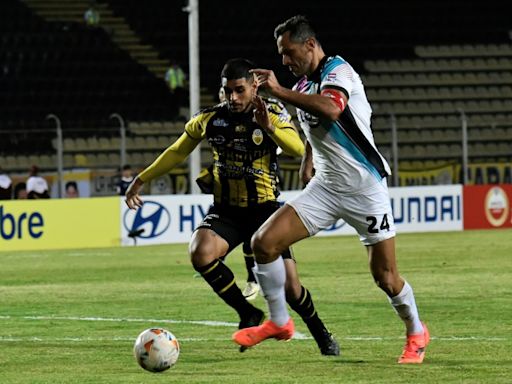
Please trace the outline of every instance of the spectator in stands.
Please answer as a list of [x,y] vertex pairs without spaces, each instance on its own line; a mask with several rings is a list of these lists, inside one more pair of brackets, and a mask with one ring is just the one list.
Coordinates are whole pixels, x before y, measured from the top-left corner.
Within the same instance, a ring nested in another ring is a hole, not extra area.
[[12,198],[12,181],[11,179],[0,166],[0,200],[8,200]]
[[128,187],[134,179],[134,175],[132,169],[130,165],[124,165],[122,169],[121,176],[121,178],[116,187],[116,191],[118,195],[124,196]]
[[99,26],[100,20],[100,14],[98,10],[96,8],[96,2],[94,1],[90,1],[89,6],[89,8],[85,11],[84,16],[84,20],[87,26],[91,27],[95,27]]
[[33,165],[30,170],[30,175],[27,181],[26,187],[28,199],[43,199],[50,198],[49,191],[49,187],[47,182],[44,178],[39,175],[39,168],[35,165]]
[[22,182],[19,183],[14,186],[14,199],[19,200],[28,199],[26,187],[26,183]]
[[65,198],[78,198],[79,196],[78,186],[76,181],[68,181],[65,185]]
[[172,59],[171,64],[165,75],[165,81],[171,93],[176,96],[177,101],[179,105],[185,105],[188,93],[186,89],[186,74],[176,61]]

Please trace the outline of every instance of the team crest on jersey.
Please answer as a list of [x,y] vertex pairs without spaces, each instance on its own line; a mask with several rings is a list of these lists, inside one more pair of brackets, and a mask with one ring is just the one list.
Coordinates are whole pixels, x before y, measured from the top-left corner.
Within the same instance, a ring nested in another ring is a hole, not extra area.
[[223,119],[219,118],[218,118],[213,121],[213,126],[217,126],[217,127],[221,126],[222,127],[226,127],[230,125]]
[[260,129],[256,129],[253,131],[252,138],[253,142],[257,145],[260,145],[263,141],[263,133]]
[[240,133],[246,132],[246,127],[243,125],[237,125],[235,128],[235,132]]

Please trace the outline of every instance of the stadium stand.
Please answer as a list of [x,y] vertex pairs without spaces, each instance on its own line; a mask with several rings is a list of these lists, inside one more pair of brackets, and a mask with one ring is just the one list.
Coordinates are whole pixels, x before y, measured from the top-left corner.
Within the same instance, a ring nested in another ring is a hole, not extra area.
[[[49,21],[40,17],[20,1],[7,0],[2,3],[0,18],[1,44],[0,57],[2,72],[0,78],[0,124],[1,128],[0,147],[1,154],[29,155],[49,155],[54,153],[55,145],[50,145],[55,133],[47,130],[53,125],[44,118],[51,112],[61,119],[67,141],[64,150],[100,150],[94,145],[82,146],[78,136],[100,135],[102,131],[110,131],[109,137],[118,133],[112,129],[117,125],[109,117],[112,112],[118,113],[128,120],[174,120],[178,114],[177,104],[163,82],[156,78],[145,66],[140,64],[114,43],[104,28],[87,28],[81,22],[65,21]],[[103,158],[88,163],[97,165],[113,165]],[[55,168],[55,163],[48,162],[46,156],[41,168]],[[25,161],[16,163],[15,170],[20,170],[26,166]],[[75,144],[69,136],[77,139]],[[57,7],[61,2],[53,2]]]

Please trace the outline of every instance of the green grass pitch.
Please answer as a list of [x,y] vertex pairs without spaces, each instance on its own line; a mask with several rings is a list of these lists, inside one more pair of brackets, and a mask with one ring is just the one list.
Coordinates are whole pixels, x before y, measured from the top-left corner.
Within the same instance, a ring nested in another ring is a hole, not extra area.
[[[399,271],[413,286],[422,319],[429,325],[432,337],[424,363],[419,366],[399,366],[396,362],[404,342],[403,325],[391,308],[385,296],[374,284],[368,270],[365,250],[355,237],[323,238],[307,239],[294,247],[302,282],[311,291],[319,313],[342,345],[342,356],[335,358],[320,355],[304,324],[294,315],[297,331],[307,337],[286,343],[269,340],[243,354],[239,353],[230,336],[236,329],[237,316],[210,289],[202,279],[193,277],[185,245],[35,252],[0,252],[0,383],[187,383],[309,383],[512,383],[512,230],[421,234],[402,234],[397,237]],[[133,341],[142,330],[157,326],[168,328],[181,342],[181,357],[174,369],[158,374],[149,373],[138,367],[132,355]],[[245,275],[241,251],[237,249],[228,259],[243,289]],[[257,297],[256,306],[266,309],[263,298]]]

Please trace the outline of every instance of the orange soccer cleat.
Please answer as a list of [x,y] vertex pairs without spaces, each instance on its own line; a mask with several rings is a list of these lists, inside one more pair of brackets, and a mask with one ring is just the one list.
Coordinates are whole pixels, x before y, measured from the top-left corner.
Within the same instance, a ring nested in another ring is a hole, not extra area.
[[425,350],[430,340],[430,337],[428,329],[424,323],[422,323],[424,331],[420,334],[415,334],[407,335],[407,339],[406,344],[402,353],[398,361],[399,364],[418,364],[422,363],[425,355]]
[[244,347],[251,347],[266,339],[273,338],[280,340],[287,340],[291,339],[294,333],[294,324],[291,316],[288,321],[284,326],[280,327],[270,320],[265,321],[262,325],[242,329],[234,333],[232,337],[236,343]]

